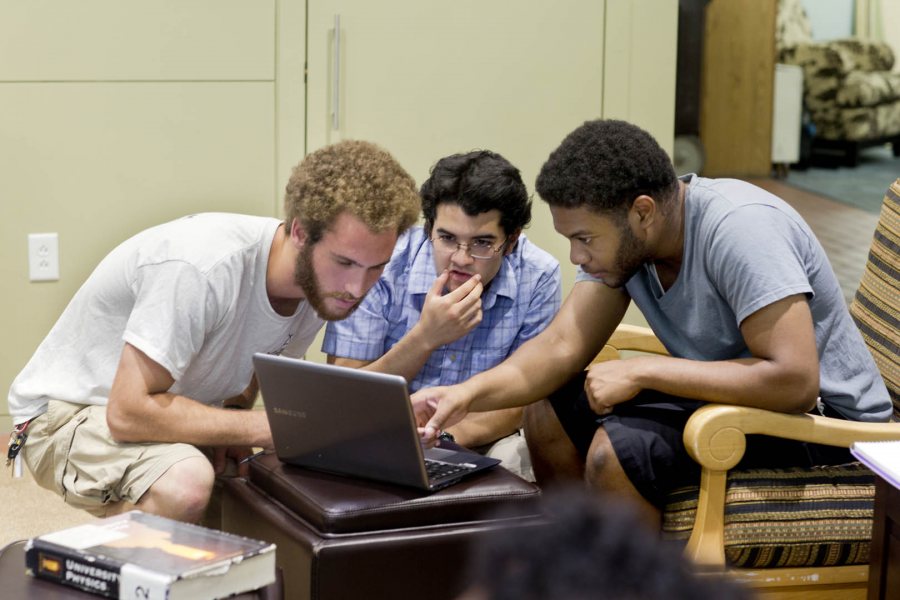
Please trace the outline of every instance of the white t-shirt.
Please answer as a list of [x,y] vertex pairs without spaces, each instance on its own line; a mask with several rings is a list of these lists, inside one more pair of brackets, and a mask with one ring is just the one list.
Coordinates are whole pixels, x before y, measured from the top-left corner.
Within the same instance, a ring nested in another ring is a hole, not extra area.
[[87,279],[11,387],[8,404],[15,424],[44,413],[49,399],[105,406],[125,341],[167,369],[175,381],[169,391],[212,405],[243,392],[252,378],[252,353],[282,353],[290,343],[291,354],[303,354],[324,322],[307,303],[302,301],[294,315],[286,317],[275,312],[267,298],[266,273],[270,248],[281,221],[265,217],[210,213],[190,216],[143,231],[115,248]]

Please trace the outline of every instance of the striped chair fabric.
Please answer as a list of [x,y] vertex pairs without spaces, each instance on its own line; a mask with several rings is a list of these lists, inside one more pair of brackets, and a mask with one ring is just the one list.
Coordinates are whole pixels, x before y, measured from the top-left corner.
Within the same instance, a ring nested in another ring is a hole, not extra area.
[[866,342],[884,379],[893,402],[895,419],[900,420],[900,263],[900,178],[890,186],[884,199],[878,224],[874,236],[865,270],[850,311]]
[[[728,475],[724,516],[725,553],[727,564],[742,568],[778,568],[868,564],[873,518],[874,475],[858,462],[846,465],[822,467],[811,469],[764,469],[732,470]],[[686,542],[693,526],[697,503],[698,489],[696,485],[672,491],[667,499],[662,526],[664,539]]]
[[[725,552],[728,563],[735,567],[756,568],[804,567],[868,564],[873,515],[874,475],[858,462],[847,465],[809,469],[758,469],[729,471],[726,488],[725,519]],[[900,182],[898,178],[886,193],[871,247],[865,272],[850,310],[883,376],[893,401],[895,420],[900,420],[900,268]],[[663,538],[672,540],[687,541],[693,525],[698,493],[697,485],[673,491],[668,498],[663,517]]]

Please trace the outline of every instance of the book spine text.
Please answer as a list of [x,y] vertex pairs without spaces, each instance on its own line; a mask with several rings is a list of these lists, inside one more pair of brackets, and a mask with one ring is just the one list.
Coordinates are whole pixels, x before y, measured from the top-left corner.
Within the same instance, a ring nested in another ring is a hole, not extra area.
[[117,567],[100,563],[96,561],[91,561],[52,549],[43,548],[36,544],[26,552],[26,565],[36,577],[48,580],[109,598],[117,599],[119,595],[119,571]]

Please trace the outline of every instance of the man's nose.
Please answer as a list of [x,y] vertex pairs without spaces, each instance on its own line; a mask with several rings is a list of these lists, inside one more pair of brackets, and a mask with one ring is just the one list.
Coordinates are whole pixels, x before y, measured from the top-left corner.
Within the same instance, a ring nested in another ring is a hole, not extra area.
[[588,264],[591,260],[590,253],[584,248],[574,243],[570,244],[570,261],[573,265],[580,266]]
[[473,263],[474,259],[470,255],[468,247],[460,245],[458,245],[455,251],[451,255],[451,260],[454,264],[463,265],[467,265]]
[[364,270],[363,272],[349,281],[345,287],[345,292],[358,299],[363,297],[376,282],[380,276],[379,272]]
[[350,278],[347,282],[344,289],[346,293],[357,299],[363,297],[373,283],[374,285],[374,280],[370,283],[366,272],[364,271]]

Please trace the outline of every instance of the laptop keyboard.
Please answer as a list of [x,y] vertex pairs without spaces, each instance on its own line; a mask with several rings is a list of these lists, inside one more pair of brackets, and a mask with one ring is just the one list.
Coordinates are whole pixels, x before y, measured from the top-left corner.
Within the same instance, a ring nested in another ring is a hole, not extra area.
[[434,479],[448,476],[456,474],[465,473],[475,469],[476,465],[450,463],[431,459],[425,459],[425,463],[427,474],[430,479]]

